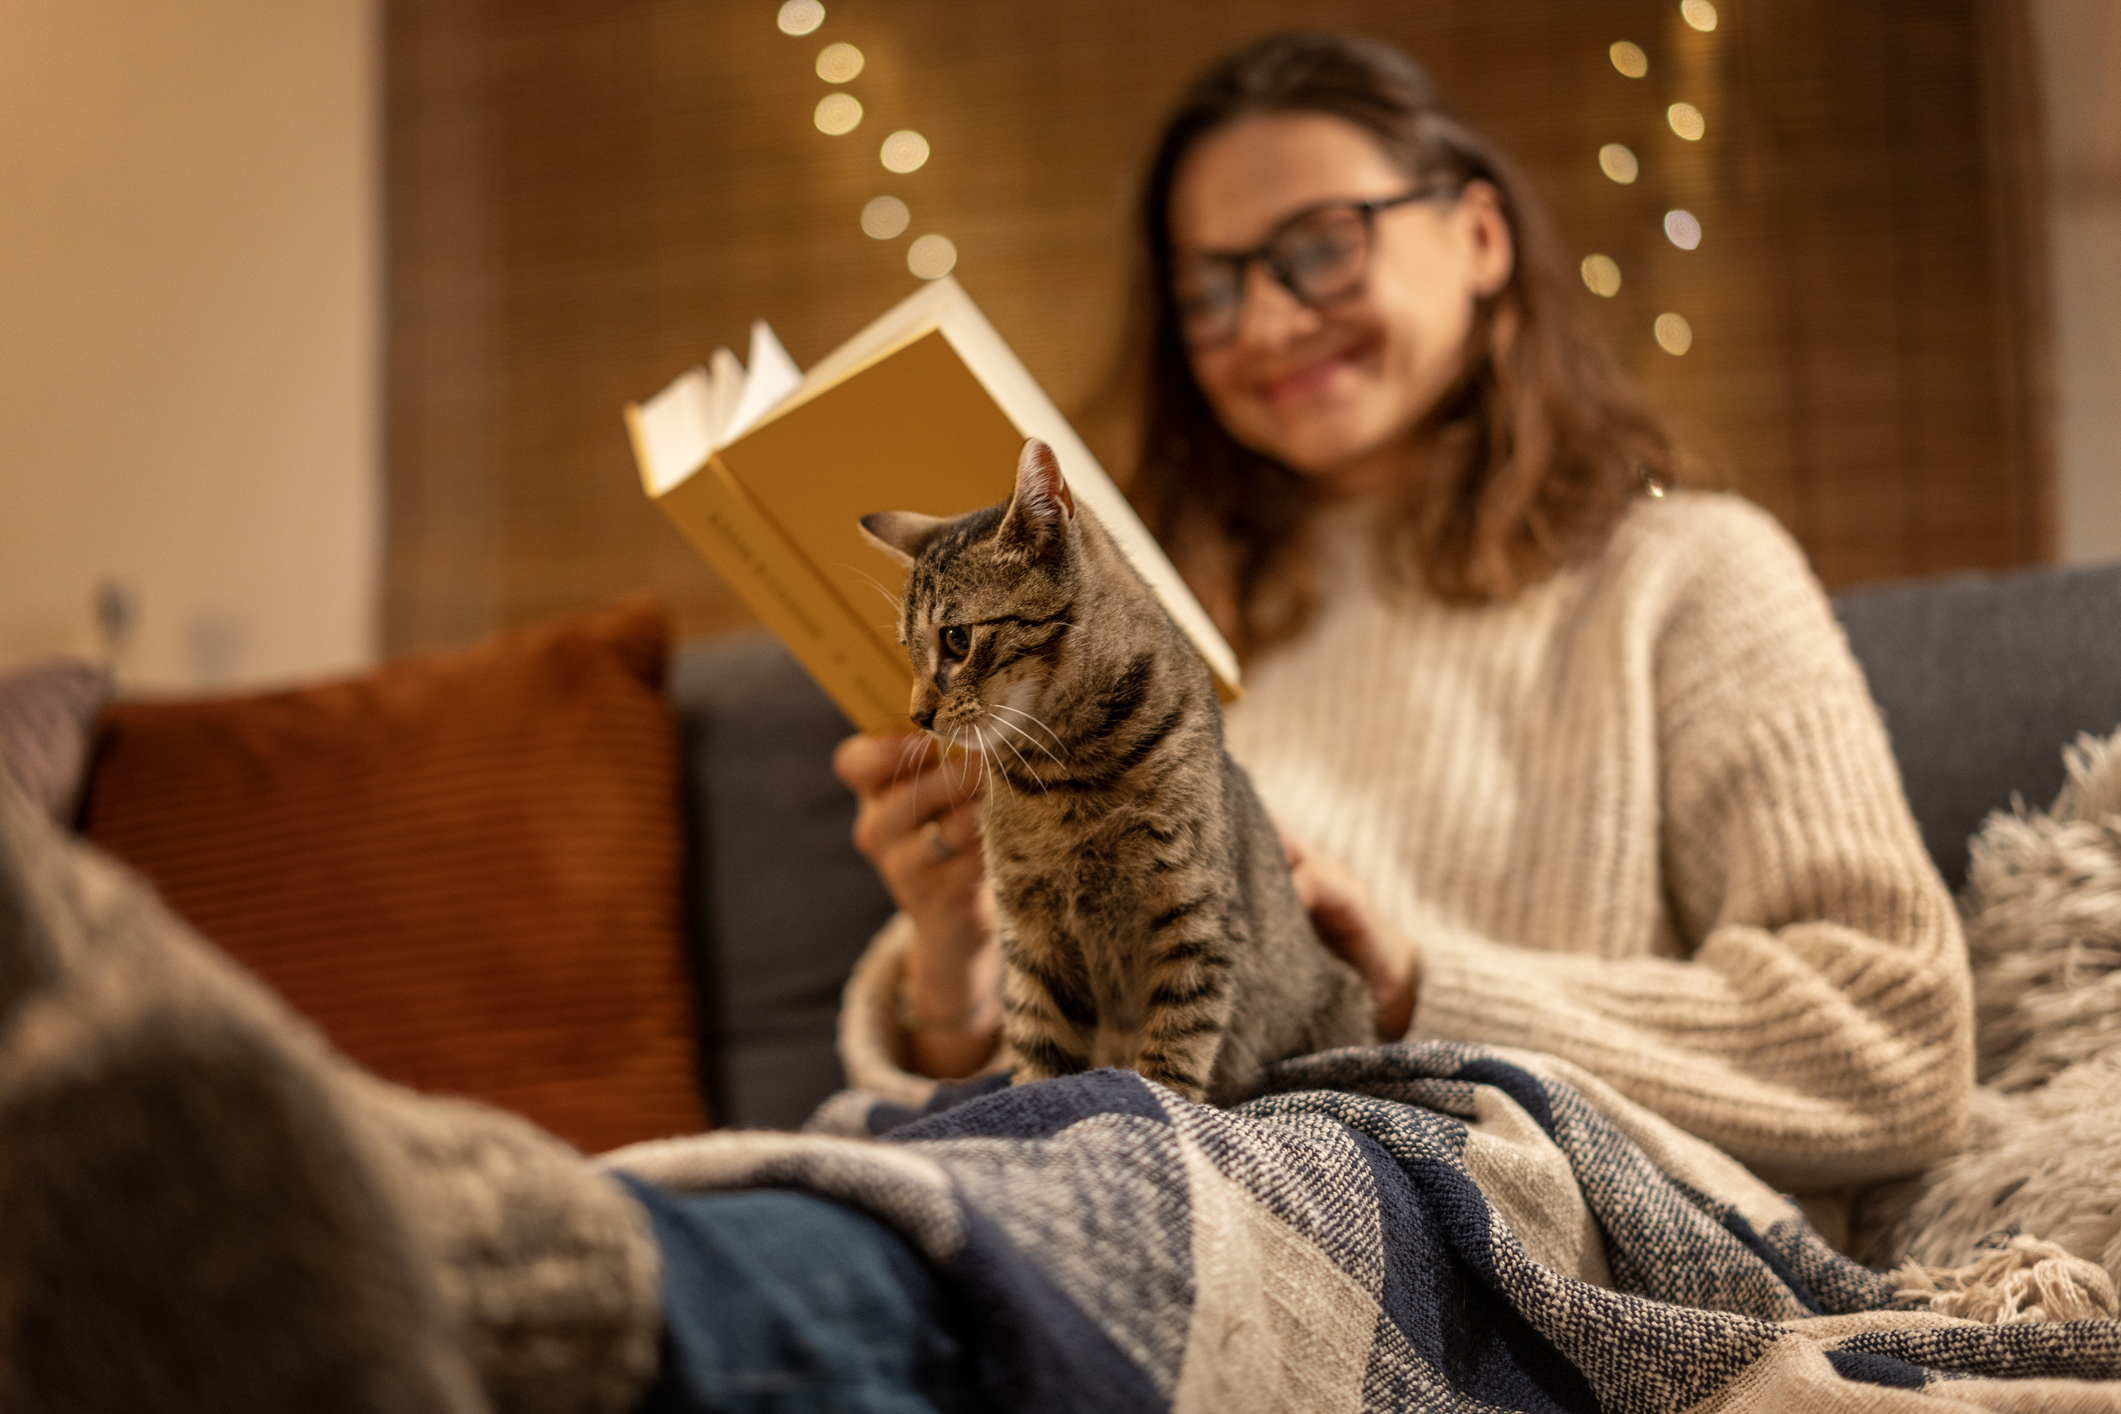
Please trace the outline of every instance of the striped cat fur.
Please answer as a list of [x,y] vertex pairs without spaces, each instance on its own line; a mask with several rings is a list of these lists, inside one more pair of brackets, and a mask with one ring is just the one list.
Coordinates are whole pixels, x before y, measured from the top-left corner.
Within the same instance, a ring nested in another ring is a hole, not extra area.
[[979,819],[1005,960],[1004,1036],[1017,1058],[1017,1084],[1109,1065],[1129,1067],[1188,1098],[1227,1104],[1256,1093],[1260,1069],[1276,1059],[1375,1040],[1373,998],[1355,972],[1322,947],[1294,890],[1277,834],[1243,770],[1225,753],[1221,713],[1207,668],[1106,531],[1073,501],[1051,450],[1036,438],[1025,445],[1010,500],[951,520],[901,511],[864,517],[864,533],[909,569],[898,625],[915,674],[910,717],[942,744],[974,751],[988,773]]

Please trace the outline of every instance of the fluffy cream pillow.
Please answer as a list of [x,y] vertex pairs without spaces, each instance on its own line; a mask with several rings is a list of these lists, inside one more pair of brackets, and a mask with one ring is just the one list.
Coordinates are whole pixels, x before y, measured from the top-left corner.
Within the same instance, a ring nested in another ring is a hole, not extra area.
[[1973,843],[1968,883],[1961,899],[1975,979],[1979,1085],[1965,1149],[1917,1179],[1876,1192],[1868,1205],[1859,1255],[1879,1265],[1909,1258],[1930,1267],[1970,1263],[1984,1240],[2010,1233],[2035,1234],[2101,1266],[2121,1281],[2121,731],[2102,742],[2086,735],[2065,752],[2069,780],[2049,810],[1993,814]]

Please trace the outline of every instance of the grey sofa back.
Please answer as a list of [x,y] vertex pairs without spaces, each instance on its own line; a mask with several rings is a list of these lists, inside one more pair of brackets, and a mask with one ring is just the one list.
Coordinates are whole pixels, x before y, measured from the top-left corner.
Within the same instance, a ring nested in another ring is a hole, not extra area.
[[1965,880],[1969,839],[1990,811],[2009,808],[2014,793],[2036,808],[2048,806],[2065,778],[2061,749],[2082,733],[2109,735],[2121,721],[2121,564],[2086,568],[2036,569],[2005,575],[1962,575],[1845,592],[1834,605],[1883,715],[1925,845],[1953,890]]
[[[717,1124],[793,1127],[842,1082],[833,1041],[840,987],[863,946],[891,909],[880,883],[852,845],[853,802],[829,769],[831,749],[848,731],[844,719],[779,645],[761,634],[687,644],[674,658],[671,686],[683,729],[689,841],[688,888],[704,1060]],[[2009,807],[2013,793],[2045,806],[2064,779],[2059,749],[2081,732],[2105,734],[2121,723],[2121,565],[1911,582],[1846,593],[1835,604],[1883,713],[1925,843],[1954,889],[1965,876],[1968,837],[1990,810]]]

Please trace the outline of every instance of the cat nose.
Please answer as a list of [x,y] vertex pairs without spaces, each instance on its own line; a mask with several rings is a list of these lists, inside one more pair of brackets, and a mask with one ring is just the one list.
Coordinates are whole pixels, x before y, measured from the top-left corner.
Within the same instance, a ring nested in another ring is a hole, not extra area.
[[931,707],[911,714],[911,720],[919,727],[924,730],[931,730],[936,714],[935,708]]

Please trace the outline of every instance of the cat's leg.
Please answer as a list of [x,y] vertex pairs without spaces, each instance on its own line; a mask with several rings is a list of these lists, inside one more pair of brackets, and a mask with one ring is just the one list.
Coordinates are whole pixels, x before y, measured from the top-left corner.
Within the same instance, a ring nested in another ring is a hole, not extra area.
[[1096,1011],[1085,979],[1077,969],[1054,963],[1047,955],[1026,957],[1019,947],[1006,970],[1003,988],[1004,1036],[1017,1060],[1011,1083],[1021,1084],[1078,1073],[1090,1067],[1090,1048],[1096,1025]]
[[1245,940],[1231,937],[1227,912],[1210,906],[1191,910],[1156,929],[1154,960],[1149,970],[1145,1017],[1136,1069],[1193,1102],[1203,1101],[1226,1035],[1234,1006],[1233,959]]

